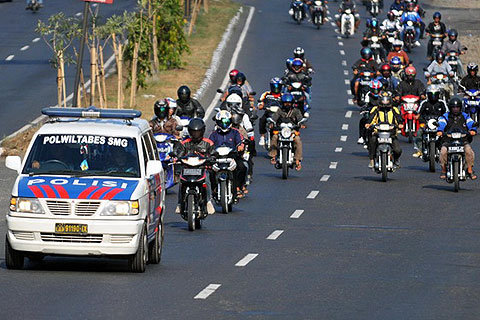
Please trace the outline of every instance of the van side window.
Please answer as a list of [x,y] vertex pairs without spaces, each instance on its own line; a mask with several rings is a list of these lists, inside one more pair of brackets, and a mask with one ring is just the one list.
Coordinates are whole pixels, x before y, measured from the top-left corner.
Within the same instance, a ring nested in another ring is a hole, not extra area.
[[148,133],[147,133],[151,143],[154,156],[154,160],[160,160],[157,148],[157,143],[154,137],[153,132],[152,130],[149,130]]
[[147,163],[149,159],[147,151],[147,147],[146,143],[144,139],[144,137],[142,137],[142,149],[144,161],[144,166],[146,171]]

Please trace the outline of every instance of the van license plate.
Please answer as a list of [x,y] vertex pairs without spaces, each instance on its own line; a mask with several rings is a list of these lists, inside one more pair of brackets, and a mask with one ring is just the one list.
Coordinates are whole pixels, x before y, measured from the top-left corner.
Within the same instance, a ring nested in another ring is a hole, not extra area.
[[55,233],[60,234],[87,234],[88,232],[88,225],[84,224],[78,224],[60,223],[56,223],[55,226]]

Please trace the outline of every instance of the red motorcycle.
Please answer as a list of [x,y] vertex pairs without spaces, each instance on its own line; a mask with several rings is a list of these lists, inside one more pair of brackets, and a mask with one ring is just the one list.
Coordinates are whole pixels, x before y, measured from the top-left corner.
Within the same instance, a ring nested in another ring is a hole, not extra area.
[[402,129],[402,135],[408,138],[409,143],[413,143],[413,137],[416,136],[416,133],[419,127],[419,121],[415,118],[419,107],[419,103],[420,97],[412,95],[402,96],[401,113],[403,120],[404,125]]

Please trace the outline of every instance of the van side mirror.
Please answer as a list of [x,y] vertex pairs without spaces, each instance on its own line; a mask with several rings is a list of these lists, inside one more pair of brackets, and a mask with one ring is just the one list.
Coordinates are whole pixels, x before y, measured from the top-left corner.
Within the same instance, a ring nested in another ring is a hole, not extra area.
[[149,160],[147,163],[146,172],[146,176],[148,177],[161,173],[163,169],[162,162],[158,160]]
[[22,161],[20,156],[7,156],[5,162],[6,167],[12,170],[16,171],[20,174],[21,169]]

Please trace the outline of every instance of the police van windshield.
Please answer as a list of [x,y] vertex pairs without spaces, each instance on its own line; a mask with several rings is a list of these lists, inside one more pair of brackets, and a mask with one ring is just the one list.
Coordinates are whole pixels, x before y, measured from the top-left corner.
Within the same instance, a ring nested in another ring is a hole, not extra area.
[[79,176],[94,176],[98,175],[103,176],[140,177],[140,172],[138,155],[136,141],[132,138],[115,137],[95,135],[61,134],[51,134],[47,135],[38,135],[30,152],[22,173],[31,175],[44,174],[50,175],[61,174]]

